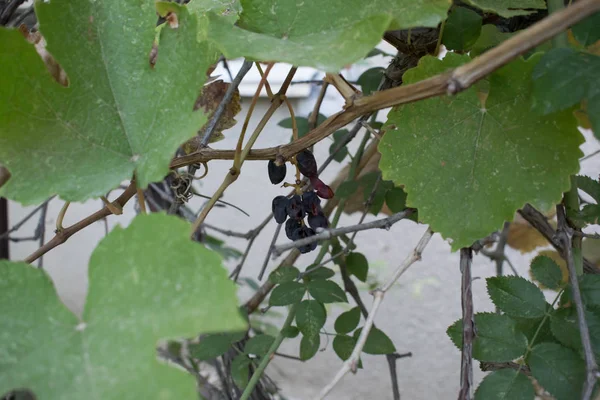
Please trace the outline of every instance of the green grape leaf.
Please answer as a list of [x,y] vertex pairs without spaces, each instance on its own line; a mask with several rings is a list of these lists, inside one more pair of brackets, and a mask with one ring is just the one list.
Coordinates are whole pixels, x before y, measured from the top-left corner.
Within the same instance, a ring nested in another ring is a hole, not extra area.
[[[377,355],[394,353],[396,349],[392,341],[384,332],[377,328],[373,326],[368,334],[366,342],[364,347],[363,352],[367,354]],[[357,341],[362,331],[362,327],[354,331],[353,338]]]
[[557,290],[563,285],[562,278],[562,272],[559,266],[550,257],[539,255],[532,260],[531,265],[531,273],[534,279],[548,289]]
[[318,332],[312,332],[307,333],[303,333],[303,335],[300,344],[300,360],[307,360],[313,357],[317,352],[320,346],[320,336]]
[[341,183],[339,187],[337,188],[335,192],[335,196],[341,199],[342,198],[347,198],[351,196],[351,195],[355,193],[359,186],[358,182],[354,180],[349,180]]
[[298,306],[296,313],[296,324],[298,328],[303,335],[309,335],[318,334],[320,330],[324,325],[326,320],[326,313],[324,305],[315,300],[303,300]]
[[362,91],[363,95],[369,95],[377,90],[382,80],[385,69],[381,67],[374,67],[376,68],[371,68],[363,72],[357,80],[357,84],[361,86]]
[[[482,361],[491,361],[504,362],[511,361],[523,355],[527,348],[527,339],[523,333],[517,328],[516,322],[506,315],[502,315],[493,313],[476,313],[474,318],[477,334],[473,342],[473,358]],[[460,349],[462,346],[462,318],[448,328],[447,333],[454,344]]]
[[385,202],[388,207],[393,213],[397,213],[402,211],[406,209],[406,199],[407,195],[401,187],[394,187],[388,191],[385,196]]
[[308,283],[308,287],[309,293],[314,299],[321,303],[348,302],[346,294],[342,288],[336,283],[330,280],[313,280]]
[[228,351],[232,344],[242,339],[231,334],[223,333],[219,333],[215,334],[209,334],[202,337],[198,343],[191,343],[188,347],[191,355],[198,360],[210,360],[222,355],[223,354]]
[[[302,117],[295,117],[298,131],[298,137],[300,138],[306,135],[310,131],[309,127],[308,118]],[[292,129],[293,126],[291,117],[279,121],[278,125],[284,128],[288,129]],[[323,122],[328,118],[324,115],[319,113],[317,120],[317,126]]]
[[[335,272],[332,270],[328,268],[324,267],[320,267],[316,269],[307,274],[306,277],[310,280],[323,280],[331,278],[331,277],[335,276]],[[309,269],[314,267],[315,266],[310,266],[305,270],[309,270]]]
[[577,41],[584,46],[589,46],[600,40],[600,12],[596,12],[596,13],[580,22],[572,26],[572,32]]
[[[551,315],[551,329],[554,336],[564,345],[578,351],[582,351],[582,346],[578,324],[578,320],[577,313],[574,307],[558,309]],[[596,355],[596,357],[600,356],[600,310],[594,309],[588,309],[585,313],[593,351]]]
[[489,24],[485,24],[482,28],[479,36],[476,41],[472,46],[469,54],[473,57],[479,55],[483,53],[491,48],[496,46],[513,35],[512,33],[505,32],[501,32],[495,25]]
[[360,321],[361,312],[359,307],[355,307],[339,315],[335,322],[334,327],[336,332],[342,334],[348,333],[354,330],[358,325]]
[[268,335],[264,334],[260,334],[249,339],[244,348],[244,352],[248,354],[253,354],[259,356],[263,356],[267,354],[269,350],[275,339],[273,336]]
[[0,29],[2,72],[0,80],[0,163],[10,169],[12,177],[1,190],[2,195],[26,204],[38,203],[56,193],[66,200],[81,201],[103,195],[136,173],[138,187],[146,187],[149,182],[160,180],[169,172],[169,161],[179,145],[194,135],[207,119],[201,111],[193,111],[194,103],[206,79],[206,70],[218,58],[206,43],[197,41],[197,22],[184,7],[172,6],[177,12],[178,27],[174,29],[167,26],[160,30],[159,56],[154,67],[150,67],[149,56],[156,33],[156,11],[153,2],[136,2],[113,0],[93,2],[74,2],[66,0],[58,0],[50,2],[35,2],[35,10],[49,51],[68,75],[69,87],[63,87],[53,80],[33,46],[26,41],[18,30]]
[[480,34],[482,26],[482,17],[476,12],[467,8],[461,7],[456,7],[451,12],[446,21],[443,32],[442,41],[448,50],[463,51],[468,50],[477,40]]
[[535,318],[544,317],[546,310],[546,301],[540,289],[531,282],[523,278],[515,276],[499,276],[486,278],[488,294],[493,303],[502,311],[510,316],[524,318]]
[[233,380],[236,385],[239,389],[244,389],[248,383],[250,378],[250,367],[252,360],[248,358],[246,354],[240,354],[233,359],[231,363],[231,368],[230,372]]
[[367,279],[369,266],[367,258],[361,253],[357,252],[350,252],[346,257],[346,267],[349,273],[350,274],[355,276],[361,281],[365,283]]
[[287,338],[293,338],[297,337],[300,332],[298,328],[295,326],[288,326],[281,331],[282,335]]
[[544,388],[557,400],[569,400],[581,398],[581,394],[585,375],[585,368],[584,361],[573,351],[558,344],[552,343],[543,343],[534,347],[527,361],[530,367],[532,375],[540,384]]
[[337,72],[342,68],[359,60],[369,53],[380,41],[385,31],[391,29],[404,29],[412,27],[435,27],[445,16],[449,4],[447,0],[397,0],[393,2],[381,0],[374,0],[366,3],[361,0],[332,0],[325,2],[318,0],[306,0],[299,2],[292,0],[241,0],[243,11],[237,25],[232,28],[229,22],[215,15],[209,16],[208,34],[227,58],[246,57],[261,60],[269,60],[285,62],[295,65],[313,67],[331,72]]
[[[189,223],[163,213],[137,216],[127,228],[116,227],[98,244],[91,257],[89,267],[89,289],[82,319],[76,317],[61,303],[47,274],[24,263],[0,262],[0,314],[2,318],[2,339],[0,343],[0,394],[16,388],[30,388],[40,399],[82,399],[86,398],[129,399],[155,398],[158,392],[163,399],[190,399],[196,397],[195,378],[158,360],[155,351],[158,340],[196,336],[200,332],[217,332],[246,329],[246,324],[240,314],[234,284],[228,279],[220,258],[213,252],[188,239]],[[167,242],[170,252],[163,251]]]
[[512,369],[505,368],[491,373],[485,377],[475,392],[474,400],[533,400],[535,397],[535,392],[531,382],[527,376]]
[[269,299],[269,305],[274,306],[284,306],[299,303],[306,292],[306,288],[304,284],[297,282],[292,281],[290,282],[285,282],[280,284],[274,288]]
[[567,48],[558,48],[551,50],[544,55],[533,71],[533,99],[532,110],[542,114],[547,114],[567,108],[578,103],[583,99],[587,99],[587,114],[593,130],[597,138],[600,138],[600,56]]
[[[388,115],[389,130],[378,147],[382,155],[380,165],[385,178],[393,180],[396,185],[403,185],[407,195],[407,206],[419,209],[419,220],[452,241],[452,250],[469,246],[475,241],[502,227],[504,222],[512,219],[517,209],[527,202],[539,209],[548,209],[560,200],[564,191],[570,188],[570,175],[578,171],[582,136],[576,128],[575,119],[569,110],[543,117],[531,113],[529,104],[531,72],[539,57],[534,55],[527,60],[517,59],[489,77],[489,96],[477,92],[481,86],[475,86],[456,96],[434,98],[394,108]],[[405,84],[413,83],[460,65],[469,60],[469,56],[450,53],[442,61],[428,55],[421,59],[417,67],[406,72],[403,78]]]
[[340,359],[344,361],[348,359],[352,353],[353,350],[356,345],[356,339],[350,336],[346,335],[336,335],[333,341],[333,347],[334,351]]
[[544,0],[465,0],[466,3],[478,8],[485,12],[497,14],[503,17],[508,18],[515,16],[531,14],[541,9],[546,9],[546,4]]
[[290,266],[283,266],[276,269],[269,275],[269,281],[275,284],[279,284],[294,281],[299,276],[300,272],[296,267]]
[[232,25],[236,22],[242,10],[242,8],[239,0],[192,0],[187,6],[192,14],[194,13],[200,16],[206,15],[207,13],[211,12],[223,17],[223,20],[228,22]]

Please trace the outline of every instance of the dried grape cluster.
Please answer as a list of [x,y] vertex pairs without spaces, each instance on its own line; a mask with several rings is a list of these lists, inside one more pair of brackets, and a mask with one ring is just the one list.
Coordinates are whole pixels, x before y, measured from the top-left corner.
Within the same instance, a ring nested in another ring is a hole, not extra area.
[[[298,194],[289,197],[283,196],[278,196],[273,199],[272,206],[273,216],[277,223],[281,224],[285,223],[286,236],[293,241],[313,236],[318,228],[328,228],[328,221],[321,208],[319,197],[326,199],[332,198],[334,194],[330,187],[320,180],[318,176],[316,160],[310,151],[305,150],[296,155],[296,165],[299,171],[310,180],[315,190],[310,190],[302,193],[299,180],[294,186]],[[273,184],[280,184],[284,179],[287,171],[284,163],[280,167],[271,159],[268,165],[269,178]],[[317,246],[317,241],[300,247],[301,254],[314,250]]]

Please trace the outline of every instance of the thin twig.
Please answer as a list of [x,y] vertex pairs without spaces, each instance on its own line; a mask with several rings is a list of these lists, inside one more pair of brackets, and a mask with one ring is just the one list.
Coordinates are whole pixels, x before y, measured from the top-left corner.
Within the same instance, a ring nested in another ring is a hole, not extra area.
[[264,261],[258,276],[258,281],[262,280],[265,271],[272,252],[273,248],[278,237],[282,226],[284,224],[278,224],[275,231]]
[[471,273],[472,255],[472,248],[461,248],[460,253],[461,289],[461,301],[463,328],[462,333],[461,365],[460,382],[460,389],[458,397],[459,400],[469,400],[472,398],[473,383],[473,370],[472,361],[473,341],[475,337],[475,331],[474,312],[472,290],[472,277]]
[[137,188],[137,195],[139,207],[142,214],[146,214],[147,212],[146,208],[144,192],[143,189],[139,188]]
[[579,281],[576,270],[573,252],[571,248],[572,244],[572,233],[571,228],[567,225],[567,221],[564,208],[560,204],[556,206],[557,214],[558,228],[557,233],[558,239],[562,242],[566,252],[566,258],[573,299],[575,303],[578,319],[578,325],[585,358],[586,368],[586,378],[583,389],[582,400],[590,400],[598,375],[598,367],[592,346],[581,293],[579,285]]
[[261,233],[264,228],[272,219],[272,214],[269,214],[257,227],[249,232],[248,244],[240,262],[232,272],[229,277],[236,282],[244,265],[250,250],[252,247],[257,236]]
[[63,226],[64,219],[67,211],[70,205],[70,201],[66,201],[63,205],[63,206],[59,212],[59,213],[56,220],[56,228],[55,232],[60,232],[64,229]]
[[319,92],[319,94],[315,103],[312,111],[308,118],[308,126],[309,130],[313,130],[317,127],[319,112],[320,114],[320,109],[326,94],[327,89],[330,83],[324,81]]
[[250,239],[251,235],[252,235],[252,231],[249,231],[245,233],[237,232],[220,228],[203,222],[202,226],[208,228],[225,235],[227,236],[246,239]]
[[201,146],[204,147],[208,145],[213,134],[214,130],[217,125],[227,106],[231,101],[236,90],[239,86],[244,77],[251,68],[252,66],[252,61],[245,60],[235,77],[227,89],[225,94],[207,125],[201,142]]
[[[69,237],[95,222],[104,218],[113,213],[106,204],[102,209],[57,233],[53,238],[35,251],[25,259],[25,262],[31,263],[51,250],[67,241]],[[136,191],[135,181],[127,187],[127,188],[111,205],[123,208],[122,207],[135,195]]]
[[422,252],[429,242],[434,233],[428,228],[412,252],[394,272],[386,283],[373,291],[374,301],[370,312],[352,353],[350,357],[346,360],[341,368],[330,383],[321,391],[317,398],[322,399],[334,388],[347,373],[351,371],[355,372],[357,368],[357,364],[361,353],[373,325],[375,316],[383,300],[385,294],[393,285],[402,274],[413,264],[421,259]]
[[312,236],[302,239],[274,247],[273,252],[273,256],[279,256],[282,252],[293,248],[297,248],[316,241],[330,239],[345,234],[372,229],[388,229],[395,223],[409,216],[414,213],[415,209],[408,209],[395,214],[389,217],[361,224],[332,229],[326,229]]
[[356,98],[360,95],[360,91],[353,87],[341,74],[337,74],[327,73],[323,81],[333,85],[343,97],[345,101],[345,107],[351,106]]
[[[39,237],[39,246],[42,247],[45,240],[46,234],[46,217],[48,209],[48,203],[46,202],[43,206],[41,210],[39,219],[38,224],[35,231],[35,235]],[[43,255],[38,260],[38,268],[43,268],[44,263],[43,262]]]
[[[409,103],[433,97],[457,94],[528,51],[570,27],[572,25],[600,10],[600,0],[580,0],[572,5],[536,23],[467,63],[455,69],[410,85],[403,85],[356,99],[352,106],[331,116],[319,126],[298,140],[285,145],[249,151],[246,160],[268,160],[278,158],[285,160],[320,141],[361,115],[392,106]],[[219,150],[204,148],[194,153],[174,159],[171,163],[171,169],[215,159],[234,159],[235,150]]]

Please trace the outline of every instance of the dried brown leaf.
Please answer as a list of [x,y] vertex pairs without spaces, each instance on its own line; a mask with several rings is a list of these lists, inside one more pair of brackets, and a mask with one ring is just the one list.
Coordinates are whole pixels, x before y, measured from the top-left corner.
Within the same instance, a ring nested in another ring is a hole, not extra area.
[[549,244],[547,240],[519,214],[516,214],[514,221],[510,224],[507,243],[511,248],[518,250],[522,253],[528,253],[539,247],[543,247]]

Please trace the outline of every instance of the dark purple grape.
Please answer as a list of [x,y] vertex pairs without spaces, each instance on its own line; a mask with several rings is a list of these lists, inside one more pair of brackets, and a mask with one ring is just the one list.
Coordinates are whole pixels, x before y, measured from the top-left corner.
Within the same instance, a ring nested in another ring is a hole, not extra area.
[[304,150],[296,155],[296,159],[298,168],[303,175],[310,178],[318,176],[317,168],[317,164],[313,154],[309,150]]
[[298,195],[294,195],[289,201],[286,208],[288,216],[293,219],[301,219],[305,217],[305,212],[302,203],[302,198]]
[[328,221],[324,214],[320,212],[316,215],[309,214],[307,220],[309,225],[312,229],[317,230],[318,228],[322,228],[324,229],[328,228]]
[[[314,230],[305,226],[304,226],[299,229],[295,231],[294,239],[292,240],[297,240],[301,239],[315,235]],[[317,248],[317,241],[310,243],[303,246],[298,247],[299,251],[303,254],[307,253]]]
[[284,222],[287,218],[287,206],[290,200],[284,196],[278,196],[273,199],[272,204],[272,210],[275,221],[280,224]]
[[282,182],[285,178],[287,170],[285,163],[279,166],[277,166],[274,160],[269,160],[268,165],[268,172],[269,178],[272,184],[278,184]]
[[314,191],[310,191],[302,194],[302,201],[303,207],[305,211],[308,215],[316,215],[321,211],[320,203],[320,199]]
[[300,219],[288,219],[285,225],[285,229],[286,235],[290,240],[295,240],[294,237],[296,237],[297,233],[302,227],[302,223]]
[[334,193],[332,189],[318,178],[319,177],[312,177],[310,178],[311,184],[315,190],[318,196],[324,199],[330,199],[334,197]]

